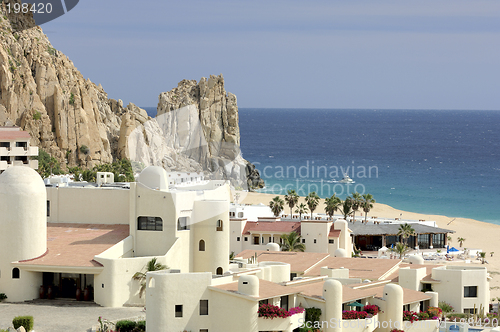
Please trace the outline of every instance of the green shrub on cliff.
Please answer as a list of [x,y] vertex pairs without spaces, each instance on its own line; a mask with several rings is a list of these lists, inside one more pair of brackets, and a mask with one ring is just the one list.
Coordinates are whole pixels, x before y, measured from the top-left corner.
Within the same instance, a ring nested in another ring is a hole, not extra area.
[[42,149],[39,149],[39,155],[33,158],[38,160],[38,172],[43,179],[53,174],[57,175],[62,173],[60,166],[60,164],[57,159],[53,157]]

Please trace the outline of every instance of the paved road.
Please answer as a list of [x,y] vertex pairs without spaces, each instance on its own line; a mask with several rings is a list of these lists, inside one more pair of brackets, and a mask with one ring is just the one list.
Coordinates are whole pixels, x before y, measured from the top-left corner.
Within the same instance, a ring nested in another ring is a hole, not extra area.
[[142,307],[134,307],[112,308],[101,307],[95,304],[69,303],[64,303],[52,302],[49,300],[41,300],[33,303],[0,303],[0,329],[5,329],[12,325],[12,319],[17,316],[26,315],[30,315],[34,317],[34,330],[37,332],[85,332],[98,323],[97,319],[101,316],[111,321],[141,317],[145,320],[145,313]]

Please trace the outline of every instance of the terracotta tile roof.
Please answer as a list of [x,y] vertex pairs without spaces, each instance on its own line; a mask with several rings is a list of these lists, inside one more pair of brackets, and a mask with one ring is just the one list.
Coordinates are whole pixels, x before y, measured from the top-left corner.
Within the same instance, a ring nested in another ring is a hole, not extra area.
[[129,225],[123,225],[80,224],[61,223],[47,223],[47,252],[42,256],[29,260],[21,261],[20,264],[58,266],[81,267],[98,267],[102,265],[93,260],[95,256],[103,252],[112,246],[129,236]]
[[[430,299],[432,297],[422,292],[409,289],[405,288],[403,288],[403,305],[405,305]],[[383,296],[383,292],[384,286],[379,286],[377,287],[369,288],[375,291],[376,291],[376,297],[382,298]]]
[[328,257],[305,274],[309,276],[319,276],[321,268],[326,266],[330,268],[339,268],[343,267],[349,270],[349,278],[358,278],[374,280],[379,280],[392,269],[399,265],[401,262],[400,260],[380,259],[345,258],[337,257]]
[[258,257],[256,261],[260,262],[268,261],[288,263],[291,265],[291,272],[297,273],[301,274],[313,267],[320,262],[330,255],[327,253],[296,252],[271,252],[259,250],[253,250],[249,249],[244,251],[236,256],[246,259],[252,257],[256,252]]
[[293,222],[278,221],[274,222],[247,222],[244,229],[242,233],[246,235],[251,234],[251,232],[257,233],[262,232],[290,233],[294,231],[300,234],[300,222]]
[[329,233],[329,237],[339,238],[338,237],[340,236],[341,232],[341,230],[335,230],[334,228],[334,224],[333,226],[332,224],[331,229]]
[[19,130],[15,130],[14,128],[4,129],[2,130],[1,126],[0,129],[0,140],[28,140],[31,138],[28,132]]
[[[296,293],[298,292],[297,288],[285,286],[272,282],[260,279],[259,280],[259,295],[258,300],[272,298]],[[220,285],[213,287],[215,288],[235,293],[239,292],[238,291],[238,282],[234,282]]]
[[[342,294],[342,303],[349,303],[356,300],[375,296],[377,293],[372,288],[366,289],[354,289],[350,287],[343,285]],[[323,287],[324,281],[320,281],[318,282],[309,284],[292,286],[287,286],[298,290],[302,294],[306,296],[322,299],[323,291]]]

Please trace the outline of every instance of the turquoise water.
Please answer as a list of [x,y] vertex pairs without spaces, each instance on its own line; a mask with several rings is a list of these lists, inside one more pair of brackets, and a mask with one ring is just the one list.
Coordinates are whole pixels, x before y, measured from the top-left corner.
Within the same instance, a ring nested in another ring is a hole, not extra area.
[[[500,224],[500,129],[500,111],[396,110],[287,109],[250,109],[240,108],[241,147],[244,158],[257,165],[266,183],[266,188],[262,191],[276,194],[285,192],[284,188],[297,190],[301,196],[315,190],[322,197],[330,196],[334,192],[343,198],[352,191],[371,193],[376,200],[402,210],[455,217],[465,217]],[[345,171],[356,183],[349,186],[333,182],[342,178]]]
[[[274,193],[285,193],[285,189],[294,189],[304,196],[314,190],[323,198],[335,193],[342,198],[354,191],[372,194],[377,202],[388,204],[398,209],[415,212],[469,218],[500,224],[500,111],[422,110],[354,110],[332,109],[258,109],[240,108],[239,113],[242,156],[256,165],[267,185],[263,192]],[[356,182],[352,185],[340,184],[334,181],[342,178],[345,172]],[[145,108],[151,116],[155,116],[157,108]]]

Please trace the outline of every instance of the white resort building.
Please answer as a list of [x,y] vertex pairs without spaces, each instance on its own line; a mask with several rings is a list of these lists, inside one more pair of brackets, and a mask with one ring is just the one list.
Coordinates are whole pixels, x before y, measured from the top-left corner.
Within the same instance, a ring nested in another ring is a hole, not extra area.
[[[305,310],[317,310],[321,331],[366,332],[376,331],[389,332],[396,326],[408,332],[439,332],[439,321],[433,318],[423,325],[403,323],[403,310],[421,311],[438,305],[438,300],[446,300],[458,310],[466,312],[489,305],[489,276],[485,267],[424,265],[422,256],[410,256],[409,260],[350,258],[352,233],[346,220],[281,221],[267,217],[251,222],[230,216],[230,188],[225,181],[193,181],[190,185],[172,186],[165,170],[159,167],[149,167],[143,170],[136,183],[113,183],[104,172],[99,185],[83,182],[45,185],[38,173],[27,167],[13,167],[0,174],[0,242],[4,247],[0,261],[0,292],[6,293],[9,301],[15,302],[35,299],[41,296],[76,297],[84,290],[88,298],[103,306],[147,305],[147,332],[210,331],[292,331],[305,323]],[[298,226],[310,252],[281,252],[277,239],[280,234],[296,231]],[[168,270],[146,273],[146,296],[140,296],[140,283],[131,278],[155,256]],[[379,312],[365,319],[344,319],[342,311],[370,305],[378,305]],[[261,311],[267,304],[281,308],[287,313],[282,317],[273,317]],[[229,260],[230,250],[238,251],[233,260]]]
[[34,147],[30,145],[30,136],[28,132],[23,131],[18,127],[0,127],[0,173],[13,166],[27,166],[33,169],[38,169],[38,160],[31,160],[32,157],[38,156],[38,147]]

